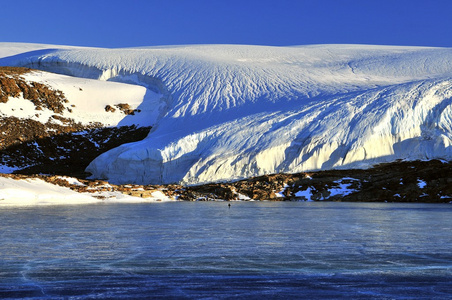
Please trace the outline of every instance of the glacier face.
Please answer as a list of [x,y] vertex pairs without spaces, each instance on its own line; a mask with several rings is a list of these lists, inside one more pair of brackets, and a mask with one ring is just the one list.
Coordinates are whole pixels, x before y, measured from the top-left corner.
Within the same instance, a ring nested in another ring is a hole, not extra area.
[[21,53],[0,59],[0,64],[25,66],[74,76],[139,84],[162,94],[157,124],[145,140],[122,146],[105,153],[92,162],[88,169],[96,178],[104,178],[116,183],[134,182],[142,184],[179,182],[190,184],[237,179],[278,172],[296,172],[336,168],[368,167],[374,164],[402,159],[452,159],[452,49],[436,48],[350,45],[322,45],[291,47],[242,46],[236,45],[200,45],[127,49],[104,49],[92,48],[44,49]]

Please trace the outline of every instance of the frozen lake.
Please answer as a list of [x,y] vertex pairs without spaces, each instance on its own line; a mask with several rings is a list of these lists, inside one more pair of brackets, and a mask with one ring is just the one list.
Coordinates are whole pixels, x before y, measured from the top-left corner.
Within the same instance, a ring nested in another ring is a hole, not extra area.
[[111,204],[14,208],[1,208],[0,216],[0,298],[17,298],[32,297],[40,299],[66,298],[70,299],[141,298],[273,298],[345,298],[362,299],[415,298],[436,299],[452,298],[452,205],[428,204],[293,202],[232,202],[230,209],[227,202],[176,202],[143,204]]

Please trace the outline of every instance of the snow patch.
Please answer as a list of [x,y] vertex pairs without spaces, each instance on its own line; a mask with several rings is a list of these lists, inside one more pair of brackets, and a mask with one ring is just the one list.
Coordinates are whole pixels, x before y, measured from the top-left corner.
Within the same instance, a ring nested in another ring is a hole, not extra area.
[[312,198],[312,191],[313,191],[312,187],[308,187],[307,189],[303,191],[299,191],[295,193],[296,198],[297,197],[306,199],[308,201],[315,201]]
[[85,184],[84,184],[77,179],[78,178],[63,176],[56,176],[56,178],[61,179],[67,182],[72,185],[81,186],[85,186]]
[[327,198],[332,197],[338,195],[345,196],[355,192],[359,190],[350,188],[353,183],[353,181],[358,182],[360,181],[357,179],[352,178],[348,177],[345,177],[340,180],[333,182],[339,185],[339,187],[335,188],[328,189],[331,195]]
[[[144,198],[128,196],[118,192],[78,193],[68,188],[55,185],[46,182],[40,179],[33,179],[17,180],[10,178],[0,177],[0,207],[5,206],[56,205],[64,205],[87,204],[123,202],[127,203],[150,202],[173,201],[161,192],[154,192],[152,198]],[[59,177],[70,182],[77,182],[68,177]]]
[[21,167],[10,167],[6,165],[0,165],[0,173],[9,174],[13,173],[13,172],[18,170],[23,168]]
[[418,178],[417,180],[417,184],[420,189],[424,189],[427,185],[427,183],[423,180]]
[[285,190],[290,186],[286,184],[284,184],[283,189],[280,191],[275,193],[276,197],[280,198],[284,198],[285,196],[284,194]]

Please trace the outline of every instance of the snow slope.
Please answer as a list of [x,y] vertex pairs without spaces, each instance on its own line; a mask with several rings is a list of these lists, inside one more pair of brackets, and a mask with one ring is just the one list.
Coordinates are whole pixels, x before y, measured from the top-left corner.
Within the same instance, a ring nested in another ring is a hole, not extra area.
[[[33,72],[22,75],[27,81],[42,83],[54,89],[61,90],[69,101],[68,107],[72,112],[65,111],[62,116],[72,118],[84,125],[95,122],[100,122],[106,126],[122,126],[126,125],[153,126],[159,114],[161,95],[144,87],[133,84],[109,82],[56,74],[47,72]],[[25,101],[21,98],[12,98],[6,103],[0,103],[0,113],[5,116],[12,116],[37,120],[45,123],[54,112],[48,111],[41,111],[37,117],[35,109],[31,102]],[[50,52],[60,49],[96,49],[67,46],[61,46],[41,44],[7,43],[0,43],[0,57],[7,61],[11,57],[21,56],[26,52],[25,56],[35,53]],[[108,105],[113,107],[121,103],[128,103],[131,109],[135,109],[140,105],[140,112],[126,117],[120,110],[113,112],[107,112],[104,108]],[[13,64],[0,64],[4,66]]]
[[166,201],[173,201],[160,192],[154,192],[154,197],[148,198],[133,197],[117,192],[78,193],[68,188],[51,184],[39,179],[16,180],[11,178],[0,177],[0,207],[10,206],[61,205],[89,204],[102,203],[118,203],[122,202],[127,203],[157,202]]
[[[100,81],[89,79],[78,78],[46,72],[37,71],[33,71],[20,76],[28,82],[36,82],[45,84],[55,90],[62,90],[68,102],[65,105],[66,108],[60,115],[65,118],[70,118],[84,125],[88,125],[92,123],[99,122],[107,127],[112,126],[134,125],[141,126],[153,126],[159,114],[159,103],[161,95],[153,92],[141,86],[122,83]],[[50,109],[37,110],[34,104],[30,101],[26,101],[21,97],[16,98],[10,97],[7,103],[0,103],[0,116],[7,117],[13,116],[18,118],[35,120],[45,124],[49,120],[57,122],[51,118],[56,113]],[[135,109],[140,105],[140,112],[127,116],[115,106],[122,103],[127,103],[131,109]],[[108,105],[116,109],[114,112],[108,111],[104,108]]]
[[[62,115],[67,118],[71,118],[85,125],[96,122],[100,122],[105,126],[123,126],[127,125],[148,126],[153,126],[159,114],[159,104],[161,95],[151,91],[142,86],[123,83],[101,81],[74,77],[46,72],[38,72],[34,71],[21,76],[31,82],[37,82],[45,84],[56,90],[62,90],[68,101],[67,107],[71,110],[65,110]],[[12,115],[18,117],[34,119],[44,122],[55,112],[49,111],[41,111],[37,117],[31,102],[20,99],[11,98],[8,102],[0,105],[0,112],[7,116]],[[127,103],[132,110],[140,107],[140,112],[127,116],[115,106],[122,103]],[[104,108],[108,105],[116,109],[114,112],[108,111]],[[19,107],[24,109],[18,111]],[[14,109],[13,113],[10,109]]]
[[[124,145],[101,155],[87,168],[96,178],[104,178],[116,183],[134,182],[143,184],[180,182],[191,184],[236,179],[277,172],[296,172],[336,168],[368,167],[376,163],[393,161],[399,159],[452,159],[452,49],[436,48],[353,45],[322,45],[290,47],[241,46],[235,45],[201,45],[189,46],[155,47],[136,49],[102,49],[94,48],[42,49],[13,55],[0,59],[0,65],[25,66],[73,76],[141,85],[161,95],[152,105],[158,105],[158,112],[153,115],[156,123],[148,137],[140,142]],[[138,108],[148,104],[145,100]]]

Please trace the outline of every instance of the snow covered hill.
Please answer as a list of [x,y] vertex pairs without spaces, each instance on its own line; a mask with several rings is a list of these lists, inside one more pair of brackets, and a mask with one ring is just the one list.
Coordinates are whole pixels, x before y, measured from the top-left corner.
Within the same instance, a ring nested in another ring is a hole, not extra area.
[[[64,110],[59,113],[59,117],[70,118],[85,125],[91,124],[96,122],[101,123],[105,126],[118,126],[127,125],[152,126],[156,119],[156,111],[159,95],[150,91],[145,88],[140,86],[120,83],[100,81],[81,78],[77,78],[45,72],[32,71],[21,75],[25,82],[41,83],[54,90],[61,90],[68,101],[65,105]],[[23,97],[11,97],[7,103],[0,103],[0,114],[3,116],[13,116],[21,118],[27,118],[43,122],[46,122],[56,112],[49,110],[42,110],[36,113],[36,108],[30,101],[24,101]],[[132,115],[126,115],[124,111],[117,107],[119,104],[127,105],[127,109],[133,111],[140,105],[140,113],[135,113]],[[142,105],[145,99],[148,106]],[[112,108],[109,110],[105,109],[108,105]]]
[[[323,45],[292,47],[279,47],[220,45],[181,46],[126,49],[102,49],[2,43],[0,47],[0,65],[23,66],[83,78],[105,81],[114,81],[142,86],[156,94],[151,97],[143,97],[137,108],[149,115],[149,122],[155,125],[146,140],[121,146],[102,155],[92,162],[88,169],[97,178],[104,178],[116,183],[164,183],[179,182],[191,184],[238,179],[271,173],[312,171],[321,169],[367,167],[377,163],[399,160],[434,159],[452,160],[452,49],[436,48],[350,45]],[[92,86],[94,92],[97,83]]]

